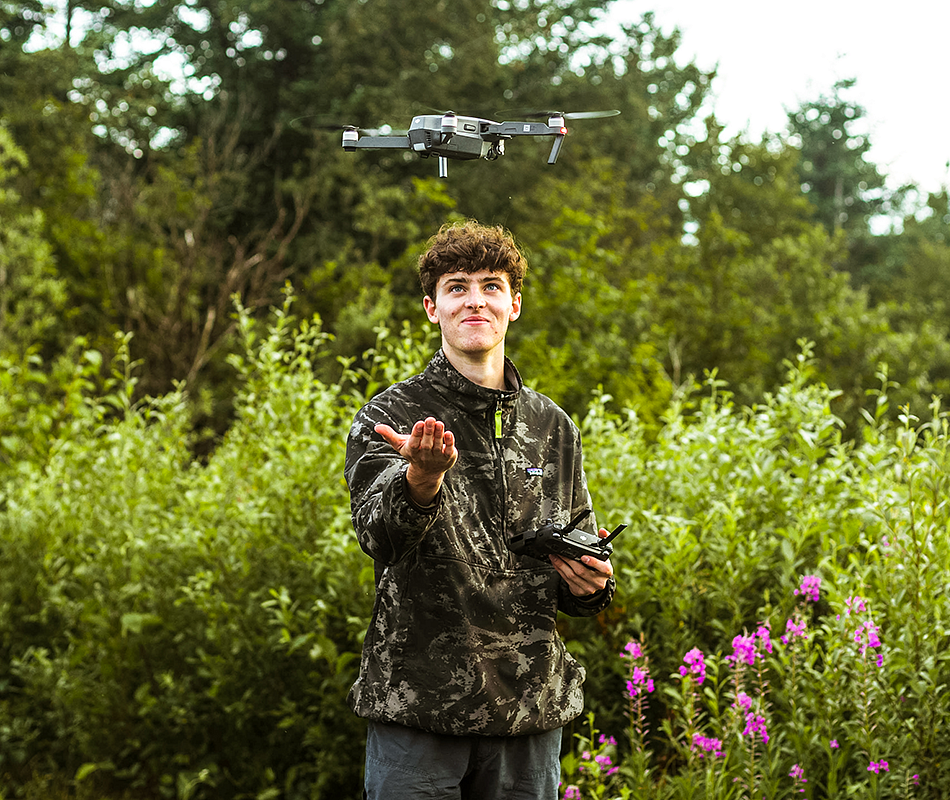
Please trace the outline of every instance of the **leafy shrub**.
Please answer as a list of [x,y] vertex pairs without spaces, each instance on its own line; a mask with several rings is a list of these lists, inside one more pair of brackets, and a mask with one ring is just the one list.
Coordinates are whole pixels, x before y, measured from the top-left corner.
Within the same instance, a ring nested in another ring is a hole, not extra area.
[[4,650],[0,725],[1,771],[12,777],[48,770],[139,787],[158,797],[341,796],[358,783],[359,762],[341,756],[363,732],[344,704],[371,601],[371,579],[349,528],[348,499],[342,476],[344,439],[351,414],[340,390],[312,380],[312,366],[326,339],[313,324],[294,331],[285,305],[263,337],[245,313],[239,313],[246,350],[232,361],[243,381],[235,423],[205,465],[192,460],[188,406],[181,392],[133,405],[131,364],[121,361],[113,390],[104,401],[90,399],[67,437],[57,441],[45,466],[9,488],[7,512],[0,517],[3,576],[0,585]]
[[[231,360],[241,384],[234,423],[206,461],[194,458],[191,411],[184,391],[134,403],[134,368],[124,339],[103,390],[79,376],[43,445],[30,448],[4,472],[0,513],[0,776],[11,796],[95,797],[256,798],[358,798],[364,727],[345,707],[372,601],[372,567],[352,536],[342,467],[345,437],[355,408],[379,388],[421,368],[433,348],[432,336],[380,331],[376,348],[336,386],[313,379],[329,348],[317,321],[295,324],[288,300],[264,327],[238,308],[242,348]],[[860,438],[847,441],[833,412],[837,394],[812,380],[805,349],[778,391],[752,408],[737,408],[717,377],[674,398],[661,424],[610,414],[608,402],[593,402],[583,424],[588,475],[601,524],[631,523],[614,550],[619,589],[614,605],[595,620],[561,620],[568,646],[587,665],[589,717],[572,728],[580,744],[564,760],[565,797],[722,797],[860,794],[938,796],[950,762],[941,725],[947,717],[947,600],[941,567],[947,563],[948,416],[935,402],[926,425],[906,414],[892,425],[885,391],[877,394]]]
[[[689,396],[673,407],[657,442],[645,442],[635,417],[618,421],[596,404],[586,422],[585,439],[597,504],[637,523],[613,556],[622,590],[601,632],[574,630],[573,648],[597,667],[588,695],[603,734],[578,730],[581,753],[604,755],[603,742],[629,733],[611,774],[588,761],[580,774],[576,752],[566,761],[567,797],[627,797],[636,786],[656,797],[758,797],[868,795],[941,797],[948,780],[950,744],[940,731],[950,706],[942,690],[948,674],[945,577],[930,565],[948,563],[948,434],[950,419],[935,400],[926,425],[904,413],[897,429],[887,422],[887,395],[879,392],[860,441],[842,441],[831,407],[836,393],[810,383],[807,351],[790,370],[786,386],[755,408],[736,410],[713,377],[697,407]],[[634,712],[630,704],[645,700],[621,657],[633,647],[647,655],[658,691]],[[704,663],[703,684],[683,658]]]

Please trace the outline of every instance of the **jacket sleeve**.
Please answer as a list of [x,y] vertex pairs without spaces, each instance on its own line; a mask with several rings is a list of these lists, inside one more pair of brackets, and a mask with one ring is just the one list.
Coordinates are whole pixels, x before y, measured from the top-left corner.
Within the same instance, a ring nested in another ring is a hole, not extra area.
[[376,561],[388,566],[400,562],[422,541],[438,517],[442,502],[441,490],[432,506],[422,508],[410,499],[406,483],[407,462],[374,430],[376,424],[384,422],[398,430],[399,422],[388,418],[378,407],[366,406],[356,415],[347,441],[345,476],[350,493],[352,522],[362,550]]
[[[558,609],[567,615],[576,617],[595,616],[608,607],[612,601],[616,587],[615,579],[611,576],[604,589],[586,597],[577,597],[571,593],[567,583],[561,578],[558,588]],[[593,503],[587,485],[586,475],[583,469],[582,448],[579,433],[575,431],[575,447],[572,508],[571,517],[585,509],[592,508]],[[595,534],[600,530],[595,517],[592,513],[583,526],[585,530],[590,526]]]

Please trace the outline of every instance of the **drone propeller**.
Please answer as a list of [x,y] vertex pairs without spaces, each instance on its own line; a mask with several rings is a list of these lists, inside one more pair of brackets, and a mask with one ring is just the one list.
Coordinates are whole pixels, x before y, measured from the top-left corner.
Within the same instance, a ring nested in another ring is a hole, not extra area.
[[[407,130],[397,130],[388,125],[383,125],[372,128],[368,128],[332,120],[330,121],[321,121],[310,124],[305,123],[301,126],[313,131],[327,131],[331,132],[350,131],[367,136],[397,136],[406,135]],[[290,124],[292,125],[308,118],[304,116],[293,119]]]
[[621,114],[621,111],[616,109],[595,111],[565,112],[554,110],[532,109],[517,109],[517,110],[502,112],[504,116],[532,118],[545,118],[558,117],[567,120],[596,119],[611,117]]
[[366,128],[358,126],[345,124],[328,124],[322,125],[308,126],[313,130],[330,131],[334,132],[341,131],[345,132],[350,131],[360,135],[371,136],[399,136],[407,134],[408,130],[396,130],[387,125],[385,125],[375,128]]

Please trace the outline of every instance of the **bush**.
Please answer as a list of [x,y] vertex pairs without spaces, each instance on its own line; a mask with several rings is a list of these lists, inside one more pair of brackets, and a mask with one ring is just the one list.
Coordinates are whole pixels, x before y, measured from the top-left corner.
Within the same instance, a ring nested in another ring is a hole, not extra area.
[[371,573],[351,534],[342,465],[350,412],[340,389],[314,382],[311,369],[327,338],[312,324],[293,331],[286,305],[261,339],[247,314],[239,313],[246,349],[233,363],[242,380],[235,423],[205,465],[191,458],[189,409],[181,392],[132,405],[131,364],[121,361],[107,400],[87,399],[96,412],[79,415],[68,436],[57,442],[47,463],[8,490],[8,506],[0,521],[0,602],[4,649],[0,677],[0,771],[14,781],[53,771],[106,785],[127,785],[163,797],[344,797],[359,781],[360,763],[347,756],[363,729],[344,704],[371,601]]
[[[934,401],[931,422],[923,425],[905,413],[894,430],[887,421],[887,396],[880,392],[860,441],[843,442],[831,408],[835,393],[809,383],[808,353],[803,353],[781,390],[756,408],[736,410],[713,377],[706,395],[694,408],[692,395],[673,407],[657,442],[645,442],[635,417],[620,421],[594,406],[584,428],[596,503],[636,522],[613,556],[622,592],[607,616],[606,636],[577,631],[572,647],[598,668],[588,692],[602,734],[579,730],[580,747],[565,760],[566,797],[760,797],[915,796],[942,797],[950,776],[950,742],[941,729],[950,709],[944,688],[950,668],[945,621],[950,610],[941,565],[948,563],[948,415]],[[591,761],[611,749],[614,773]],[[658,691],[648,694],[643,684],[648,670]]]
[[[10,797],[358,798],[364,728],[345,706],[373,599],[372,565],[355,544],[342,472],[345,437],[355,409],[380,387],[420,369],[432,348],[431,338],[382,331],[364,370],[330,386],[312,377],[330,356],[318,322],[294,323],[288,300],[264,327],[237,310],[243,347],[231,362],[241,381],[234,424],[205,461],[193,456],[193,423],[185,391],[133,403],[134,372],[124,340],[107,385],[75,384],[45,443],[4,470],[0,514],[0,776]],[[888,423],[887,394],[878,392],[859,440],[845,441],[833,410],[836,394],[811,380],[808,350],[788,370],[786,385],[753,408],[737,408],[716,376],[675,398],[660,426],[610,414],[606,400],[592,403],[583,426],[588,473],[600,524],[633,523],[616,542],[617,598],[597,620],[561,620],[568,646],[588,666],[588,718],[573,726],[579,744],[564,759],[565,796],[706,798],[864,795],[938,797],[947,780],[947,600],[941,567],[947,563],[948,415],[935,403],[927,425],[905,414],[900,425]]]

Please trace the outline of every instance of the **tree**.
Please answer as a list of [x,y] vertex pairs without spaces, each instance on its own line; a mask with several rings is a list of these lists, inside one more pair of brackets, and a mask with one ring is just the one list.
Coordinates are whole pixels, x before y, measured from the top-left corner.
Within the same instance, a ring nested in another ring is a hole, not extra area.
[[836,81],[831,96],[824,95],[789,114],[789,132],[800,148],[799,174],[804,192],[816,209],[816,218],[832,233],[842,229],[851,237],[868,234],[870,218],[887,209],[893,198],[885,186],[885,178],[866,157],[871,146],[869,134],[861,129],[866,109],[843,96],[857,83],[854,79]]
[[13,186],[19,173],[27,167],[26,155],[16,144],[6,126],[0,124],[0,354],[14,354],[21,357],[52,343],[60,332],[59,319],[65,307],[66,292],[63,280],[58,275],[50,244],[44,237],[44,222],[42,212],[24,205]]
[[814,208],[802,191],[797,174],[798,152],[777,137],[766,135],[758,142],[749,142],[740,136],[728,141],[721,140],[723,130],[713,116],[706,120],[707,137],[693,146],[688,159],[689,168],[690,218],[700,226],[712,214],[718,214],[729,228],[745,235],[752,250],[763,247],[776,238],[784,236],[797,236],[814,226]]

